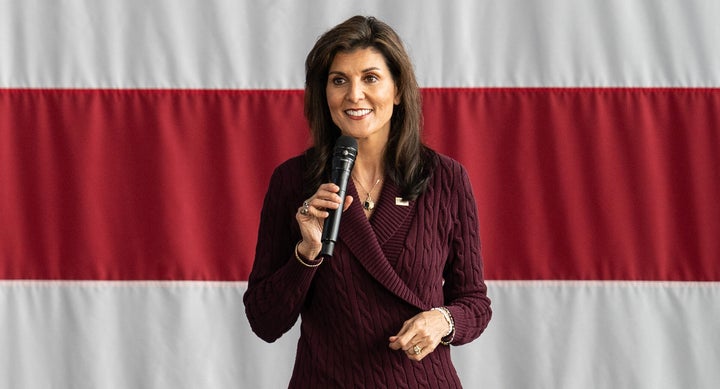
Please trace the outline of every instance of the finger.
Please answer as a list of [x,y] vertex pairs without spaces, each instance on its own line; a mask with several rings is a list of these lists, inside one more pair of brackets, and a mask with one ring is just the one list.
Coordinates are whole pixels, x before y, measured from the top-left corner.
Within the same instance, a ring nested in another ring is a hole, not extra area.
[[312,217],[321,218],[325,218],[329,216],[329,213],[325,209],[337,209],[339,206],[339,197],[335,194],[327,193],[333,199],[327,200],[320,198],[318,194],[303,202],[302,206],[298,208],[298,213],[302,216],[309,218]]
[[351,196],[346,196],[345,202],[344,205],[343,211],[346,211],[350,206],[350,205],[353,201],[353,197]]
[[311,197],[310,204],[315,207],[320,209],[324,208],[328,208],[337,209],[341,201],[341,197],[337,194],[337,190],[332,190],[337,188],[337,186],[333,184],[325,184],[319,188],[315,194]]
[[425,348],[424,348],[419,344],[415,344],[411,349],[406,352],[406,354],[408,358],[415,361],[419,361],[423,359],[428,353]]
[[389,340],[389,347],[394,350],[402,350],[403,346],[398,341],[399,337],[397,336],[390,336],[388,340]]
[[409,343],[407,347],[403,349],[410,355],[415,355],[419,354],[418,350],[423,350],[424,347],[423,343],[424,344],[421,340],[417,338],[413,338]]
[[419,318],[413,318],[404,324],[403,328],[401,330],[397,335],[393,337],[394,343],[404,350],[409,352],[411,354],[415,354],[410,351],[415,351],[414,348],[417,345],[422,348],[426,348],[434,343],[432,337],[428,332],[426,326],[427,323],[423,320],[419,320]]
[[390,347],[395,350],[400,350],[401,348],[404,352],[406,350],[411,346],[408,342],[413,337],[408,337],[407,334],[408,322],[406,321],[403,325],[399,332],[395,335],[389,338],[390,342]]
[[333,195],[334,197],[327,199],[320,198],[316,198],[310,205],[314,207],[319,210],[332,209],[338,209],[340,205],[340,197],[336,195]]
[[389,339],[391,342],[390,349],[398,350],[404,352],[409,359],[417,361],[421,360],[426,356],[434,351],[435,347],[424,342],[417,342],[415,338],[410,342],[416,342],[408,347],[400,347],[399,343],[393,343],[399,338],[395,336],[391,336]]
[[391,349],[404,351],[408,351],[416,342],[413,338],[406,338],[395,336],[391,338],[389,346]]
[[414,337],[406,339],[399,337],[397,341],[394,344],[396,348],[394,349],[403,351],[409,355],[414,355],[416,350],[414,348],[416,345],[422,349],[423,345],[421,339]]
[[322,214],[326,212],[313,205],[312,200],[307,200],[299,207],[297,212],[298,216],[298,221],[308,221],[315,218],[328,217]]
[[418,325],[417,321],[414,317],[406,321],[405,321],[399,332],[395,335],[398,337],[397,342],[402,344],[404,349],[407,349],[415,344],[411,343],[413,339],[417,334],[418,329]]
[[417,344],[416,344],[412,347],[406,351],[409,355],[417,357],[417,356],[421,355],[424,351],[424,347],[419,343]]
[[340,189],[339,186],[333,183],[324,183],[323,185],[322,183],[318,189],[319,190],[323,190],[328,191],[333,193],[337,193]]

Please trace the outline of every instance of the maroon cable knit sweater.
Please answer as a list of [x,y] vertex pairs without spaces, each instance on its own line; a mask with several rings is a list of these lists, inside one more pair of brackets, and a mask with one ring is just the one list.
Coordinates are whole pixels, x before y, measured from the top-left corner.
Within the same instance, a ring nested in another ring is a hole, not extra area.
[[396,205],[400,188],[386,180],[371,220],[366,218],[352,180],[348,183],[348,194],[356,198],[343,216],[334,255],[315,268],[303,266],[294,257],[294,246],[301,238],[294,214],[304,200],[302,177],[305,161],[303,156],[293,158],[279,166],[273,174],[262,210],[255,261],[244,298],[247,316],[254,332],[267,342],[273,342],[286,332],[301,318],[300,336],[290,388],[453,388],[462,387],[451,360],[449,347],[440,345],[420,362],[409,360],[404,352],[390,349],[388,338],[398,332],[405,320],[432,307],[446,305],[454,318],[455,326],[454,346],[470,342],[483,332],[491,317],[490,301],[486,295],[481,258],[476,205],[467,174],[459,162],[438,154],[438,163],[426,191],[408,206]]

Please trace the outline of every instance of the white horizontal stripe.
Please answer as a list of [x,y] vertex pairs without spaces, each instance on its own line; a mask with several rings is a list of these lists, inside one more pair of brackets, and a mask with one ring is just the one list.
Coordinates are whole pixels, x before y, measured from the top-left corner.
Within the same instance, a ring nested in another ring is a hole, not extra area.
[[[16,388],[120,388],[137,387],[172,388],[285,387],[290,377],[298,326],[274,344],[265,344],[250,332],[241,299],[246,287],[246,282],[145,281],[0,281],[0,376],[4,386]],[[494,314],[488,330],[476,342],[453,349],[453,358],[466,388],[710,388],[720,382],[720,343],[717,339],[717,326],[720,321],[720,283],[584,281],[488,281]]]
[[720,282],[709,283],[610,281],[497,281],[488,283],[490,296],[493,300],[494,316],[486,333],[468,347],[457,348],[453,357],[462,370],[464,380],[493,388],[713,388],[720,382],[720,343],[716,334],[720,321]]
[[404,39],[415,62],[420,84],[424,87],[543,86],[586,86],[705,87],[720,86],[720,29],[717,20],[720,15],[720,2],[703,0],[612,0],[482,1],[468,0],[445,2],[430,0],[385,1],[371,0],[349,4],[330,0],[257,2],[228,0],[108,0],[22,1],[0,0],[0,87],[65,88],[159,88],[302,89],[304,58],[318,35],[353,14],[375,15],[391,24]]
[[[289,370],[294,358],[292,339],[288,337],[270,346],[251,334],[244,312],[242,297],[245,283],[157,282],[122,282],[2,281],[0,287],[0,386],[10,388],[88,388],[165,388],[169,389],[196,388],[274,387],[275,381],[289,382]],[[279,372],[264,375],[269,366],[258,366],[258,358],[265,362],[268,357],[281,368]]]

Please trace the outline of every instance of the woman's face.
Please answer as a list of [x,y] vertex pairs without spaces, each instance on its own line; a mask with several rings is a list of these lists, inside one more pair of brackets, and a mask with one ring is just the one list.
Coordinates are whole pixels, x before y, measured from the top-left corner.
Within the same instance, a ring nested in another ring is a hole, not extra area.
[[373,48],[366,48],[336,54],[329,70],[326,91],[329,109],[334,123],[341,129],[342,134],[361,140],[387,141],[389,134],[391,118],[395,104],[399,104],[400,100],[394,80],[386,64],[384,56]]

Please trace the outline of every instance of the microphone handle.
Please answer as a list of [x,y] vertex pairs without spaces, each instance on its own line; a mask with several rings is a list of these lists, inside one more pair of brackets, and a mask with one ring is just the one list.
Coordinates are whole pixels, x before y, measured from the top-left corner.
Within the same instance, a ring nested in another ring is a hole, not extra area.
[[331,181],[340,187],[338,194],[341,200],[338,209],[334,210],[328,210],[329,214],[324,223],[322,235],[322,248],[319,256],[330,257],[333,255],[334,248],[337,238],[345,201],[347,186],[350,175],[350,170],[347,169],[347,165],[333,168]]

